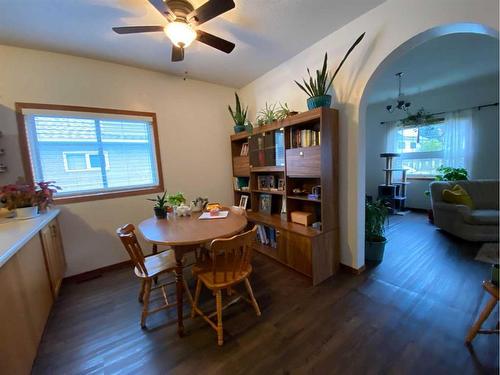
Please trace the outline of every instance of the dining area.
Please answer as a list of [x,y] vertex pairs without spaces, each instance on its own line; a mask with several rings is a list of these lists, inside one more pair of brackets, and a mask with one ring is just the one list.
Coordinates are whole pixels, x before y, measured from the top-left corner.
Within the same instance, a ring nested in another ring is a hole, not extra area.
[[[186,334],[184,322],[186,316],[192,319],[200,317],[208,323],[216,332],[218,346],[223,345],[223,310],[241,300],[246,302],[254,309],[257,316],[262,314],[253,292],[250,281],[252,270],[252,245],[256,238],[257,227],[248,224],[245,210],[236,206],[228,208],[222,207],[218,204],[211,204],[216,207],[185,215],[174,212],[168,213],[165,218],[151,217],[135,225],[129,223],[118,228],[116,232],[129,256],[135,275],[140,281],[138,301],[142,306],[140,321],[140,327],[148,331],[147,320],[148,316],[166,309],[176,309],[177,334],[181,338]],[[208,289],[215,298],[215,311],[207,313],[200,308],[199,301],[202,288]],[[150,300],[155,292],[160,294],[163,300],[160,306],[150,307]],[[151,248],[151,254],[146,255],[138,240],[138,233]],[[241,294],[235,289],[238,284],[244,284],[246,295]],[[186,278],[192,278],[196,289],[191,292]],[[175,290],[175,299],[168,297],[169,288]],[[230,300],[223,304],[223,293]],[[167,281],[162,280],[164,275],[170,276]]]

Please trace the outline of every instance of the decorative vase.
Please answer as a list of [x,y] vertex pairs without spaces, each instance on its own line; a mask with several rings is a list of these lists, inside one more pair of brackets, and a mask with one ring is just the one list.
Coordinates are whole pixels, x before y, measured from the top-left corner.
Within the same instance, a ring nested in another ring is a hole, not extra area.
[[372,261],[381,262],[383,259],[385,248],[385,246],[387,242],[387,240],[383,240],[385,241],[375,242],[365,241],[365,259],[368,260]]
[[233,128],[236,134],[237,133],[244,132],[246,129],[245,125],[235,125]]
[[251,123],[247,123],[245,126],[245,130],[250,134],[254,133],[253,132],[253,125]]
[[167,215],[167,212],[165,208],[154,207],[154,213],[157,219],[165,219]]
[[19,219],[27,219],[35,217],[38,215],[38,206],[34,206],[30,207],[16,208],[16,217]]
[[323,95],[321,96],[317,96],[308,98],[307,101],[307,105],[309,110],[311,110],[315,108],[323,107],[327,107],[328,109],[331,105],[332,97],[331,95]]

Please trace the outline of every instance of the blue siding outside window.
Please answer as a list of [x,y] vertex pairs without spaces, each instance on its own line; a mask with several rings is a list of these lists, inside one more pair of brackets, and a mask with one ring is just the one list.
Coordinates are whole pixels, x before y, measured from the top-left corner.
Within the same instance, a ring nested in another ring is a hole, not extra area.
[[97,113],[95,118],[30,114],[25,116],[31,157],[35,180],[54,181],[63,189],[56,195],[62,197],[93,193],[108,192],[147,188],[158,186],[159,181],[152,124],[151,121],[117,118],[99,118]]

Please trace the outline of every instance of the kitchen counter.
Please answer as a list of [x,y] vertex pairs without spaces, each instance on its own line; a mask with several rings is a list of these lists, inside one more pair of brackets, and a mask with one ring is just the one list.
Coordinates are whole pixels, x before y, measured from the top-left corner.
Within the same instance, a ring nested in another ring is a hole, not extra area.
[[0,267],[4,265],[9,259],[43,228],[60,213],[60,209],[52,209],[35,218],[23,220],[8,219],[0,223]]

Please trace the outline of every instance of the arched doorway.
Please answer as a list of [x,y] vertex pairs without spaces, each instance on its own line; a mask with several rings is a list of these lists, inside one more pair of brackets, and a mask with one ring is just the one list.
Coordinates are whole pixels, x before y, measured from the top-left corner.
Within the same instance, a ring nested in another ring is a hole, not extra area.
[[[366,115],[370,93],[373,91],[375,84],[385,70],[410,51],[432,40],[443,36],[463,33],[483,35],[498,39],[498,31],[483,25],[472,23],[456,23],[452,24],[438,26],[425,31],[411,38],[392,51],[388,56],[384,58],[371,75],[363,91],[359,106],[359,135],[358,152],[360,159],[358,175],[359,200],[358,203],[358,223],[363,226],[365,219],[364,212],[364,208],[366,192],[366,132],[367,120]],[[358,243],[358,263],[364,259],[364,232],[358,229],[358,235],[363,238]]]

